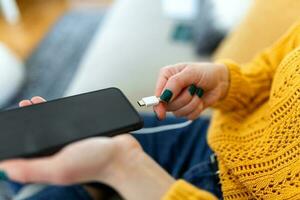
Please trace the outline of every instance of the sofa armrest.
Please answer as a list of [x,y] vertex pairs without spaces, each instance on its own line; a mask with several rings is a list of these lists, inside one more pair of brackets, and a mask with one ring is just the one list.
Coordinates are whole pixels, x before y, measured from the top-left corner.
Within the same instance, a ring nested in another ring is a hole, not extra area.
[[65,95],[71,95],[113,86],[118,87],[123,90],[133,104],[136,105],[136,101],[143,96],[148,96],[153,94],[156,80],[159,69],[165,65],[173,64],[178,62],[191,61],[195,61],[199,59],[194,53],[193,47],[188,43],[180,43],[172,41],[171,36],[174,26],[174,22],[166,18],[163,14],[161,0],[120,0],[116,2],[96,34],[81,64],[77,73]]
[[23,64],[6,46],[0,43],[0,89],[1,93],[0,100],[0,107],[5,105],[19,90],[24,80],[25,74],[25,69]]

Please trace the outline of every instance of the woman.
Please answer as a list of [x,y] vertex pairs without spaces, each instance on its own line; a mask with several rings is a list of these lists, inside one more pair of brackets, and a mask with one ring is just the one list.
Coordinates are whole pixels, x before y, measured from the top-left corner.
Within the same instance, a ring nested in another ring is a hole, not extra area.
[[[300,24],[295,26],[274,45],[260,54],[248,64],[240,66],[232,61],[221,61],[217,64],[209,63],[187,63],[168,66],[162,69],[158,79],[155,94],[165,100],[166,104],[161,103],[154,109],[159,119],[165,119],[167,110],[173,112],[177,116],[184,117],[196,121],[192,123],[186,122],[173,131],[168,129],[164,135],[136,136],[137,140],[128,134],[111,138],[93,138],[81,141],[70,145],[54,156],[39,159],[6,161],[0,164],[0,168],[6,172],[9,178],[23,183],[32,182],[65,185],[95,181],[107,184],[115,189],[126,199],[138,200],[163,199],[169,200],[192,199],[214,199],[218,198],[231,199],[300,199],[300,193],[300,144],[299,140],[300,120]],[[207,120],[196,119],[203,110],[213,105],[216,110],[210,126],[208,137],[208,146],[204,141],[203,133],[199,129],[206,130]],[[25,106],[35,103],[40,103],[44,100],[37,97],[30,100],[21,101],[20,105]],[[159,122],[152,119],[146,118],[146,126],[152,126]],[[151,159],[150,154],[161,166]],[[199,88],[203,88],[204,92],[203,96]],[[222,190],[220,192],[219,177]],[[78,195],[78,199],[86,198]],[[148,154],[143,151],[141,144]],[[163,129],[157,132],[163,133]],[[169,175],[166,171],[174,176]]]

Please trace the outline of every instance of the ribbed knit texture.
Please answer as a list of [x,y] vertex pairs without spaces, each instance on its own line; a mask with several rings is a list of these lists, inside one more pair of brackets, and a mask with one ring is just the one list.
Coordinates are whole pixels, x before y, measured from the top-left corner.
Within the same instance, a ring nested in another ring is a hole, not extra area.
[[[300,46],[300,24],[295,26],[274,45],[260,54],[248,64],[241,66],[231,61],[223,61],[228,67],[230,71],[230,87],[226,98],[216,105],[217,110],[214,114],[208,137],[208,141],[218,158],[223,195],[225,200],[238,199],[300,199]],[[201,196],[202,191],[177,182],[165,196],[164,200],[199,199],[213,199],[215,197]]]

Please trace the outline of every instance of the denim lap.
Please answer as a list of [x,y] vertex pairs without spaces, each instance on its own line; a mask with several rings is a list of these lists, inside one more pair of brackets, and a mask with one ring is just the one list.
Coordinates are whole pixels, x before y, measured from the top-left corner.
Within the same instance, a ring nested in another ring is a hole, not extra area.
[[[206,137],[209,124],[209,118],[200,118],[190,123],[184,119],[180,119],[173,117],[168,117],[166,120],[160,121],[153,115],[143,115],[145,124],[145,129],[157,131],[155,133],[145,134],[132,134],[139,142],[146,153],[150,155],[153,159],[176,179],[182,178],[200,188],[211,192],[221,199],[222,195],[218,177],[216,174],[216,169],[213,168],[210,161],[210,157],[213,153],[207,143]],[[50,186],[26,200],[58,200],[62,199],[85,200],[93,200],[81,185],[75,185],[73,186],[62,187],[56,186]],[[180,128],[172,128],[172,126],[176,127],[178,124]]]
[[[216,166],[212,164],[210,158],[213,153],[207,143],[207,131],[209,124],[209,118],[201,117],[184,127],[161,131],[151,134],[142,135],[144,134],[134,135],[143,147],[144,151],[148,154],[169,173],[176,179],[182,178],[200,188],[208,191],[216,195],[220,199],[222,199],[222,195],[219,177],[216,173],[217,171]],[[151,115],[144,115],[145,124],[145,128],[160,127],[185,123],[187,120],[181,118],[169,117],[165,121],[160,121]]]

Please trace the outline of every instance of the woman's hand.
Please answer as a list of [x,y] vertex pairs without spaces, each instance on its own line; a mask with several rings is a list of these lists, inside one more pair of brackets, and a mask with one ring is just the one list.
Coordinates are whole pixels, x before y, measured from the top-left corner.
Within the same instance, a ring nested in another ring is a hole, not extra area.
[[[5,171],[10,179],[23,183],[33,182],[48,183],[62,185],[77,183],[81,183],[93,181],[106,181],[106,176],[110,174],[110,168],[117,162],[120,149],[127,152],[130,148],[142,151],[138,143],[129,135],[123,135],[115,138],[98,137],[87,139],[68,145],[55,155],[48,157],[33,159],[19,159],[7,161],[0,164],[0,168]],[[30,100],[23,100],[18,105],[22,107],[45,102],[43,98],[39,97],[35,97]],[[118,143],[121,140],[123,144]]]
[[[154,108],[154,109],[159,119],[164,119],[167,111],[173,112],[175,116],[182,117],[186,117],[192,120],[198,117],[204,109],[212,105],[225,96],[227,92],[229,84],[229,73],[227,68],[224,64],[202,63],[181,63],[183,64],[178,64],[167,66],[161,69],[157,83],[155,94],[156,96],[160,96],[162,100],[164,100],[168,103],[161,103]],[[203,93],[201,90],[194,88],[199,88],[203,89]]]
[[[17,159],[5,161],[0,163],[0,170],[4,170],[10,179],[23,183],[44,183],[60,185],[65,185],[90,182],[102,182],[114,188],[127,199],[136,200],[142,199],[146,200],[155,199],[159,199],[168,189],[175,180],[169,175],[150,158],[143,151],[140,145],[132,136],[127,134],[111,138],[101,137],[97,137],[83,140],[69,145],[53,156],[33,159]],[[42,103],[46,101],[40,97],[35,97],[30,100],[24,100],[20,102],[20,106],[29,106],[33,104]]]

